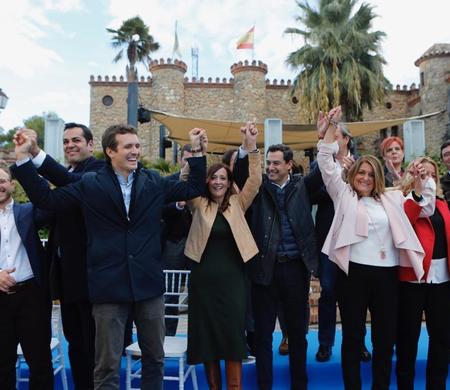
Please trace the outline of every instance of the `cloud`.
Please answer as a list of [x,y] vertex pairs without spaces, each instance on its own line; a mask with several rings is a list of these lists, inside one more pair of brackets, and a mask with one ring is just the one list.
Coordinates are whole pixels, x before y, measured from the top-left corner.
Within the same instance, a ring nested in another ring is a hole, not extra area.
[[254,25],[256,26],[255,41],[255,57],[269,64],[269,72],[272,77],[285,78],[289,72],[284,64],[285,58],[290,50],[294,50],[295,46],[282,34],[285,28],[294,24],[294,17],[297,7],[294,0],[280,0],[276,2],[265,0],[248,0],[244,2],[240,0],[229,0],[225,1],[213,0],[207,2],[201,1],[154,1],[151,8],[146,0],[137,0],[124,2],[120,0],[109,0],[108,11],[111,17],[110,25],[116,28],[125,20],[138,14],[142,17],[145,23],[150,26],[150,32],[161,45],[161,49],[151,56],[157,58],[171,57],[174,37],[174,22],[178,19],[178,34],[183,60],[190,64],[191,55],[190,50],[196,43],[199,48],[199,62],[203,77],[231,77],[229,69],[232,64],[244,57],[251,60],[251,51],[235,50],[236,41]]
[[46,10],[56,11],[65,13],[73,11],[77,11],[86,10],[85,6],[81,0],[44,0],[43,5]]
[[56,112],[64,121],[86,122],[86,104],[89,100],[89,87],[69,89],[65,89],[62,85],[60,89],[52,89],[47,91],[43,91],[38,94],[27,94],[27,92],[17,91],[15,95],[9,95],[10,99],[6,110],[1,113],[0,117],[2,124],[7,129],[17,126],[23,126],[23,120],[35,114],[39,115],[45,112]]
[[57,52],[39,43],[38,40],[47,36],[48,30],[57,29],[58,25],[51,22],[41,8],[31,1],[25,0],[15,0],[13,6],[4,6],[0,15],[0,36],[7,37],[3,39],[0,49],[0,69],[6,70],[24,78],[32,78],[40,68],[47,68],[52,64],[56,62],[62,63],[64,61]]

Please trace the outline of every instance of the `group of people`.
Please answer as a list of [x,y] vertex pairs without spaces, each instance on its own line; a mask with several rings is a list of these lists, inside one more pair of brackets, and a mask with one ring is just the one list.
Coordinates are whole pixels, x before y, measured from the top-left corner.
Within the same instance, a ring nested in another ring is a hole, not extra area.
[[[364,344],[367,309],[371,314],[372,389],[389,389],[394,345],[397,357],[397,382],[400,389],[413,389],[418,338],[424,311],[430,340],[427,367],[427,389],[445,389],[450,333],[450,211],[442,197],[436,163],[427,157],[417,159],[402,171],[403,145],[399,138],[385,140],[382,145],[385,169],[375,156],[367,155],[357,158],[352,154],[351,134],[341,121],[341,108],[337,107],[318,116],[318,156],[308,175],[293,174],[293,152],[287,145],[270,145],[265,156],[266,174],[262,175],[262,163],[256,140],[259,132],[253,122],[241,128],[243,145],[228,157],[231,162],[206,166],[207,131],[196,128],[189,131],[190,143],[181,150],[181,172],[165,178],[139,164],[140,144],[136,129],[126,125],[110,126],[101,137],[105,162],[93,158],[93,134],[83,124],[67,123],[63,140],[68,169],[39,149],[35,132],[22,129],[14,136],[16,160],[10,170],[28,194],[31,204],[15,204],[11,196],[14,186],[9,170],[0,170],[0,308],[5,315],[0,316],[0,389],[14,390],[16,346],[20,342],[30,369],[30,390],[53,389],[50,347],[50,323],[51,293],[60,299],[64,333],[68,341],[73,380],[76,390],[118,389],[124,334],[130,315],[136,325],[138,342],[142,352],[142,389],[163,389],[164,335],[176,333],[176,320],[164,321],[164,269],[190,268],[188,327],[188,364],[204,364],[209,389],[222,389],[220,361],[224,361],[228,389],[242,389],[242,360],[248,356],[246,331],[251,332],[258,387],[263,390],[273,388],[272,339],[278,313],[282,308],[289,344],[290,388],[307,389],[307,340],[310,276],[319,276],[322,292],[319,304],[319,348],[315,358],[322,362],[331,358],[336,324],[336,301],[339,307],[342,323],[342,369],[345,389],[361,389],[360,362],[371,358]],[[449,173],[441,181],[448,201],[450,196],[450,141],[441,148],[443,162],[448,165]],[[38,229],[43,224],[51,228],[46,253],[39,242]],[[311,211],[312,204],[319,204],[315,224]]]

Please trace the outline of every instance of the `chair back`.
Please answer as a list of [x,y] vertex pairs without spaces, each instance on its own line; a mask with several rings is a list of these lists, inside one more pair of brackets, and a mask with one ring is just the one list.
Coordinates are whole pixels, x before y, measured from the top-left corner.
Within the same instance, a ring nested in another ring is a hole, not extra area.
[[188,308],[188,304],[187,300],[188,296],[188,290],[190,271],[188,270],[164,270],[165,284],[165,305],[166,309],[165,316],[166,319],[172,318],[177,319],[182,319],[187,318],[185,314]]

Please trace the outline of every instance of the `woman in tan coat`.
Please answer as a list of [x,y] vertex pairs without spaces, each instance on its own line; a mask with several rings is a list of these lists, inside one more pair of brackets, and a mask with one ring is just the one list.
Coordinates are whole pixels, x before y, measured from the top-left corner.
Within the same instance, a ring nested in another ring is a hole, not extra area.
[[221,389],[220,360],[225,360],[225,364],[228,389],[242,389],[242,359],[247,358],[245,329],[246,292],[244,270],[244,263],[257,254],[258,250],[248,226],[244,215],[257,193],[261,182],[261,165],[259,152],[256,148],[257,129],[244,133],[244,146],[249,152],[249,177],[241,192],[236,194],[233,188],[233,177],[227,165],[215,164],[210,167],[207,174],[207,190],[205,196],[196,198],[188,203],[194,215],[184,254],[193,261],[189,289],[188,360],[190,364],[204,363],[209,389]]

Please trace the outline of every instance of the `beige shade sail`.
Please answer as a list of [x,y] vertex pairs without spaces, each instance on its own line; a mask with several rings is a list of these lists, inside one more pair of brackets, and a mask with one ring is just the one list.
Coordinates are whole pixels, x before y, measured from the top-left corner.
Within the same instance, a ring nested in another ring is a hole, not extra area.
[[[240,128],[246,123],[240,122],[184,117],[177,115],[154,110],[151,110],[152,118],[163,124],[168,130],[170,139],[182,145],[189,143],[188,131],[193,128],[202,128],[207,131],[208,139],[208,152],[215,153],[222,153],[228,149],[240,147],[241,141]],[[311,124],[283,124],[283,143],[290,146],[294,150],[311,148],[317,145],[317,133],[315,125]],[[445,111],[440,111],[419,116],[378,121],[356,122],[346,123],[352,135],[356,137],[368,134],[378,130],[402,124],[407,121],[427,118],[441,113]],[[257,141],[259,149],[264,147],[264,123],[257,123],[259,133]]]

